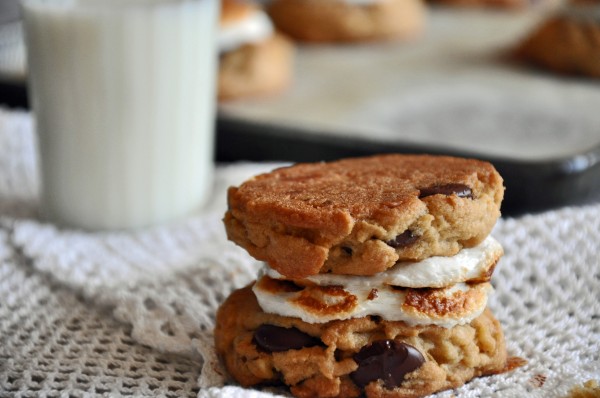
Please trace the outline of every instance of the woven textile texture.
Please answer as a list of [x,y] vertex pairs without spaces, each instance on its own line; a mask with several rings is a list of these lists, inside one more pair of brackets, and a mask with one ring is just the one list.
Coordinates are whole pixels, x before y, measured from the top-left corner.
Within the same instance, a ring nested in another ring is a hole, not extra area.
[[[267,397],[287,394],[281,390],[260,391],[243,389],[228,380],[214,353],[212,330],[216,308],[231,290],[252,281],[260,265],[242,250],[226,240],[221,220],[226,205],[225,188],[275,165],[243,164],[217,168],[213,200],[201,214],[181,222],[134,232],[92,233],[61,229],[37,219],[38,176],[36,171],[35,144],[30,113],[0,110],[0,397],[164,396],[169,397]],[[509,354],[527,359],[527,364],[510,373],[475,380],[461,388],[435,395],[439,397],[564,397],[573,386],[600,377],[600,205],[587,205],[499,221],[493,234],[503,244],[506,253],[493,276],[495,292],[488,303],[504,326]]]

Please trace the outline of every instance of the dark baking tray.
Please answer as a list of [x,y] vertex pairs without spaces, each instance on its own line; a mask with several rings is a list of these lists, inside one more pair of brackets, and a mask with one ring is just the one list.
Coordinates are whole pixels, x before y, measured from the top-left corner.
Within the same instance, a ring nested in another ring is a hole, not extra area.
[[256,161],[285,161],[298,162],[334,160],[339,158],[363,156],[381,153],[425,153],[479,158],[493,163],[505,180],[506,191],[502,209],[503,215],[514,216],[529,212],[536,212],[567,205],[576,205],[600,201],[600,144],[587,150],[558,158],[531,161],[510,159],[473,152],[438,147],[399,143],[385,143],[356,138],[340,138],[325,134],[307,134],[304,130],[288,126],[283,126],[238,120],[229,116],[219,115],[217,123],[217,132],[216,159],[222,162],[233,162],[241,160]]

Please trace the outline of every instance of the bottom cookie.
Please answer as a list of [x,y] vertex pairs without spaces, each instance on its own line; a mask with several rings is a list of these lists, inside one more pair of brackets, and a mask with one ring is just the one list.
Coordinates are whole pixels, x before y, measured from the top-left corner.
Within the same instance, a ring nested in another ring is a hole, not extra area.
[[503,334],[499,323],[488,308],[469,324],[446,328],[435,326],[410,326],[403,322],[385,321],[373,316],[318,324],[309,324],[299,319],[264,313],[260,308],[250,286],[232,292],[217,313],[215,336],[216,348],[231,375],[243,386],[266,384],[285,384],[296,397],[357,397],[362,395],[368,398],[383,397],[421,397],[435,392],[460,386],[474,377],[501,372],[505,368],[506,354]]

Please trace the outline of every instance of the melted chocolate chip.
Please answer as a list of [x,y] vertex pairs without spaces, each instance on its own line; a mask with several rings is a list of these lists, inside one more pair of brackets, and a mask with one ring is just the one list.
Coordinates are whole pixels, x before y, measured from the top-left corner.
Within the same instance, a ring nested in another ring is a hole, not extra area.
[[320,344],[320,340],[305,333],[295,328],[287,328],[267,324],[259,326],[254,335],[254,343],[267,352],[278,352],[315,346]]
[[378,296],[378,290],[374,288],[372,289],[371,289],[368,295],[367,299],[369,300],[373,300],[377,298]]
[[352,357],[358,365],[358,369],[350,374],[353,381],[360,387],[364,387],[371,382],[380,379],[382,380],[386,388],[391,389],[400,386],[404,379],[405,375],[419,368],[425,361],[423,355],[415,348],[407,344],[393,340],[378,340],[363,348]]
[[386,242],[386,244],[394,248],[402,248],[408,246],[413,243],[418,239],[418,236],[414,235],[411,230],[407,230],[402,233],[398,235],[393,239]]
[[460,184],[452,183],[453,184],[436,185],[429,187],[420,189],[419,198],[421,199],[430,196],[438,194],[449,196],[455,194],[459,197],[473,199],[472,189],[468,186],[464,184]]

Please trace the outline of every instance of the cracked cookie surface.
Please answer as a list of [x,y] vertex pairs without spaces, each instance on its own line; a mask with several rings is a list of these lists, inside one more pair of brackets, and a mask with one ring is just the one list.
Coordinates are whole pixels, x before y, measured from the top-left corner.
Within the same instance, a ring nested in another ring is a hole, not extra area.
[[300,278],[324,272],[353,275],[371,275],[384,271],[399,261],[421,260],[433,256],[452,256],[462,248],[476,246],[488,235],[500,215],[500,205],[504,193],[503,180],[491,164],[480,160],[424,155],[382,155],[323,163],[303,163],[257,176],[228,191],[228,209],[224,221],[229,239],[241,246],[257,259],[265,261],[285,277]]
[[[260,308],[250,286],[232,293],[218,311],[215,331],[217,352],[224,358],[227,369],[238,382],[245,386],[282,383],[290,387],[292,393],[299,397],[357,397],[364,393],[367,398],[386,397],[420,397],[434,392],[457,387],[474,377],[501,372],[505,368],[506,354],[502,329],[488,308],[469,324],[446,328],[435,326],[410,326],[403,322],[389,322],[376,317],[366,317],[320,324],[310,324],[294,318],[265,313]],[[390,351],[390,346],[405,347],[414,353],[411,360],[400,358],[394,366],[396,377],[391,380],[368,365],[378,358],[371,356],[369,363],[364,357],[373,346],[379,354],[388,355],[380,364],[390,363],[397,351]]]

